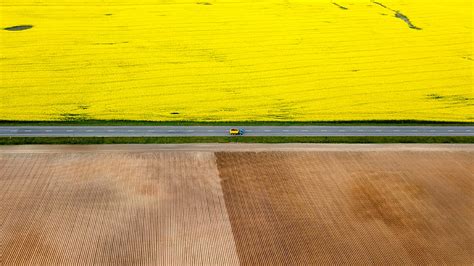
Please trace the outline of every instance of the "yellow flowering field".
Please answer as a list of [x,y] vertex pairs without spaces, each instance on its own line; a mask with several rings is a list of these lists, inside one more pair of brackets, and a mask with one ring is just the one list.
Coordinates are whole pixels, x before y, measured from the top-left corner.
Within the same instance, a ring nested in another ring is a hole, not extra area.
[[247,121],[404,120],[474,121],[473,62],[473,33],[472,0],[240,0],[100,0],[3,0],[0,4],[0,120],[57,120],[96,119],[218,121]]

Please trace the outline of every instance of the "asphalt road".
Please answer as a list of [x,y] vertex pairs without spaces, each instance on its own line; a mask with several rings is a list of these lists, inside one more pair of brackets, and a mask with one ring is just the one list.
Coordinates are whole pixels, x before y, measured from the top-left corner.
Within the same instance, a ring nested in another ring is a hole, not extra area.
[[[0,136],[7,137],[111,137],[164,136],[229,136],[228,131],[231,127],[221,126],[21,126],[17,127],[3,126],[0,129]],[[244,128],[246,132],[245,136],[474,136],[474,126],[362,126],[252,126],[240,127],[234,126],[237,128]]]

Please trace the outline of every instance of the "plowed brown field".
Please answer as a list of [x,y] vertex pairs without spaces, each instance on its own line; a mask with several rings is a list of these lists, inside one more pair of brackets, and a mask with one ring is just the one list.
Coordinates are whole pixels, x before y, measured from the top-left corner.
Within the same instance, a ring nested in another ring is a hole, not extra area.
[[160,265],[206,264],[278,264],[282,265],[327,264],[473,264],[474,229],[471,224],[474,219],[474,149],[470,146],[430,149],[425,146],[393,146],[386,150],[367,146],[342,146],[325,150],[303,148],[280,152],[273,146],[266,151],[251,152],[248,145],[243,152],[235,145],[230,153],[208,146],[193,146],[194,151],[157,149],[125,151],[127,146],[90,148],[46,147],[33,150],[0,148],[0,258],[3,265],[48,264],[121,264]]
[[257,264],[303,265],[314,264],[438,264],[472,264],[474,238],[471,224],[474,220],[473,205],[473,154],[464,152],[453,153],[445,152],[405,152],[269,152],[217,153],[217,161],[228,211],[240,260],[244,265]]
[[6,264],[103,264],[107,263],[123,265],[138,264],[189,264],[193,263],[206,264],[238,263],[231,231],[212,153],[167,152],[163,153],[94,153],[16,154],[0,155],[0,183],[2,238],[2,261]]

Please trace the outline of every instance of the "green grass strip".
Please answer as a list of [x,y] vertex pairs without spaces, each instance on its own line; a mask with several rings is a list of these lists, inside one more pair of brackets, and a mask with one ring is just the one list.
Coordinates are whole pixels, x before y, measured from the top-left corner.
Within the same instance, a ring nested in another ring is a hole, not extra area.
[[442,136],[438,137],[386,137],[382,136],[358,137],[247,137],[242,137],[0,137],[0,145],[14,145],[37,144],[132,144],[167,144],[190,143],[474,143],[474,137],[446,137]]

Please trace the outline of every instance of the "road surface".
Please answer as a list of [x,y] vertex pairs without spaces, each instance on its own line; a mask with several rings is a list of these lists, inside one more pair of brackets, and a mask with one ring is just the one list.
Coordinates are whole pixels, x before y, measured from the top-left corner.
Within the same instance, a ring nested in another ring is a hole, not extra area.
[[[4,126],[0,128],[0,137],[135,137],[144,136],[153,137],[202,136],[229,136],[228,131],[231,127],[221,126],[20,126],[16,127]],[[237,127],[235,128],[244,128],[246,132],[245,136],[474,136],[474,126],[255,126]]]

